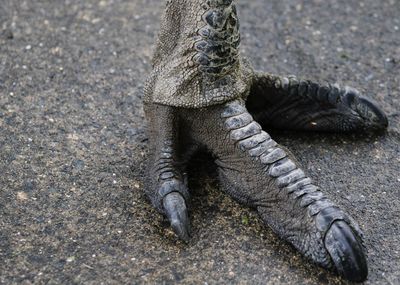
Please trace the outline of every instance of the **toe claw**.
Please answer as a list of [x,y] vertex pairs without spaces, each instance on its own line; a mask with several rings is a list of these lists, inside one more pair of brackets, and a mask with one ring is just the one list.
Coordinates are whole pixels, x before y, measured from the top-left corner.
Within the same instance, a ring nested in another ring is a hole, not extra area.
[[365,97],[360,97],[360,103],[364,106],[369,110],[368,115],[369,113],[369,119],[372,120],[376,129],[383,129],[387,128],[388,124],[388,120],[386,114],[378,107],[377,103],[376,103],[370,99]]
[[345,103],[352,109],[358,113],[363,120],[367,127],[373,130],[385,130],[388,126],[388,120],[386,115],[383,110],[379,107],[377,103],[371,99],[361,95],[356,91],[350,88],[348,88],[347,92],[344,98]]
[[367,278],[368,272],[366,257],[365,257],[361,243],[359,239],[346,222],[342,221],[337,221],[332,224],[325,237],[325,246],[339,274],[345,278],[352,281],[361,282]]
[[184,198],[177,192],[172,192],[165,196],[163,200],[163,204],[165,212],[176,235],[185,242],[189,242],[190,234],[190,226],[186,204]]

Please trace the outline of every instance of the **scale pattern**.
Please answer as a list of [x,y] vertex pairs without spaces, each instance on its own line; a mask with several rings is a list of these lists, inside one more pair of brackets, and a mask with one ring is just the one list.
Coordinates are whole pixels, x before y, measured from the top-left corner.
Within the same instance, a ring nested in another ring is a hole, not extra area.
[[325,268],[335,270],[346,279],[354,281],[364,281],[369,273],[363,243],[363,235],[355,221],[326,197],[301,168],[290,151],[276,143],[263,128],[267,126],[287,129],[340,132],[384,130],[388,124],[386,116],[376,103],[352,88],[343,88],[334,84],[322,84],[289,76],[278,76],[266,73],[255,72],[239,53],[240,38],[238,17],[233,0],[174,0],[167,3],[153,62],[153,70],[145,86],[144,108],[149,124],[149,166],[145,190],[154,207],[166,216],[178,237],[187,243],[190,238],[190,221],[188,213],[190,202],[186,167],[194,152],[205,150],[211,154],[217,167],[220,187],[236,200],[257,210],[261,218],[280,237],[290,243],[306,257]]
[[[221,0],[174,0],[167,3],[160,34],[153,61],[153,71],[146,83],[144,101],[150,103],[156,103],[175,107],[198,108],[219,104],[238,98],[246,97],[250,89],[250,84],[254,74],[249,64],[239,56],[238,48],[240,43],[239,24],[235,5],[231,1]],[[201,7],[201,9],[194,9],[194,7]]]

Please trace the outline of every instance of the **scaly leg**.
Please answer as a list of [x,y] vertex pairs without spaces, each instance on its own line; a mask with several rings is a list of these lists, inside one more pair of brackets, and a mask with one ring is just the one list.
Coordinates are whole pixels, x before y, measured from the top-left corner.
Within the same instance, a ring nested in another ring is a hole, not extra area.
[[364,280],[368,273],[367,264],[362,245],[361,232],[354,220],[346,214],[327,198],[305,173],[301,170],[290,152],[275,142],[248,113],[241,99],[218,106],[210,107],[205,110],[190,110],[192,119],[185,114],[181,117],[187,117],[191,124],[189,128],[194,132],[193,138],[208,147],[216,158],[216,162],[219,167],[219,175],[222,188],[237,200],[249,206],[256,208],[262,219],[277,234],[283,239],[289,242],[304,255],[316,263],[328,269],[335,269],[348,280],[359,281]]
[[150,105],[145,105],[145,110],[150,126],[149,134],[150,138],[150,153],[146,190],[147,195],[156,209],[167,216],[175,233],[183,240],[187,242],[189,238],[190,225],[188,217],[187,206],[189,195],[183,175],[183,157],[179,147],[182,143],[179,139],[179,123],[175,115],[176,111],[173,107],[152,104]]
[[343,132],[371,130],[381,130],[386,128],[388,124],[386,116],[373,100],[369,99],[362,95],[355,89],[348,87],[343,88],[336,85],[327,84],[323,85],[310,81],[300,80],[293,76],[286,77],[282,77],[265,73],[256,73],[249,96],[246,103],[249,111],[257,121],[263,125],[281,129],[307,130],[316,131]]

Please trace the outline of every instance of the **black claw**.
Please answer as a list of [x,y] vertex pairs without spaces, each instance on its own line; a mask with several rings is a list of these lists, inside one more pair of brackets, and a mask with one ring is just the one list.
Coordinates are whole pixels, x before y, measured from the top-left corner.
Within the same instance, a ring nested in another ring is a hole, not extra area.
[[170,222],[171,226],[178,237],[187,243],[189,242],[190,234],[190,226],[186,204],[184,198],[177,192],[171,192],[163,198],[163,205],[166,215]]
[[368,128],[375,130],[382,130],[387,128],[388,124],[388,120],[386,115],[381,109],[376,102],[366,97],[360,95],[355,92],[350,92],[345,95],[344,100],[350,108],[356,111],[361,117],[364,121]]
[[368,272],[367,263],[360,240],[345,221],[337,221],[332,224],[325,237],[325,246],[330,255],[333,262],[339,274],[350,281],[361,282],[367,278]]
[[377,129],[383,129],[387,128],[388,124],[388,120],[386,114],[379,108],[377,104],[372,101],[371,99],[364,97],[360,97],[360,104],[364,106],[373,114],[370,119],[373,120],[374,123]]

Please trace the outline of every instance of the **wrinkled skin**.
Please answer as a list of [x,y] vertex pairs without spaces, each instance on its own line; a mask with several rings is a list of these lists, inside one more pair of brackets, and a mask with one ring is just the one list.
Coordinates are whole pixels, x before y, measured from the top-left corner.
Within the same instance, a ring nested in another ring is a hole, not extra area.
[[383,130],[388,124],[385,114],[375,103],[352,88],[328,84],[324,85],[291,77],[282,77],[254,71],[248,63],[237,53],[239,33],[235,6],[230,0],[177,0],[168,2],[153,64],[154,70],[147,83],[145,91],[145,112],[149,123],[150,153],[146,192],[154,207],[168,218],[174,231],[178,237],[187,242],[190,238],[190,224],[187,207],[190,197],[185,175],[187,163],[196,151],[201,150],[211,154],[217,166],[221,188],[239,202],[256,210],[264,222],[280,237],[290,243],[305,256],[320,266],[337,272],[348,280],[361,282],[367,278],[368,269],[362,241],[362,233],[355,221],[326,197],[301,168],[291,153],[272,139],[265,130],[271,128],[311,131],[340,132],[361,132]]

